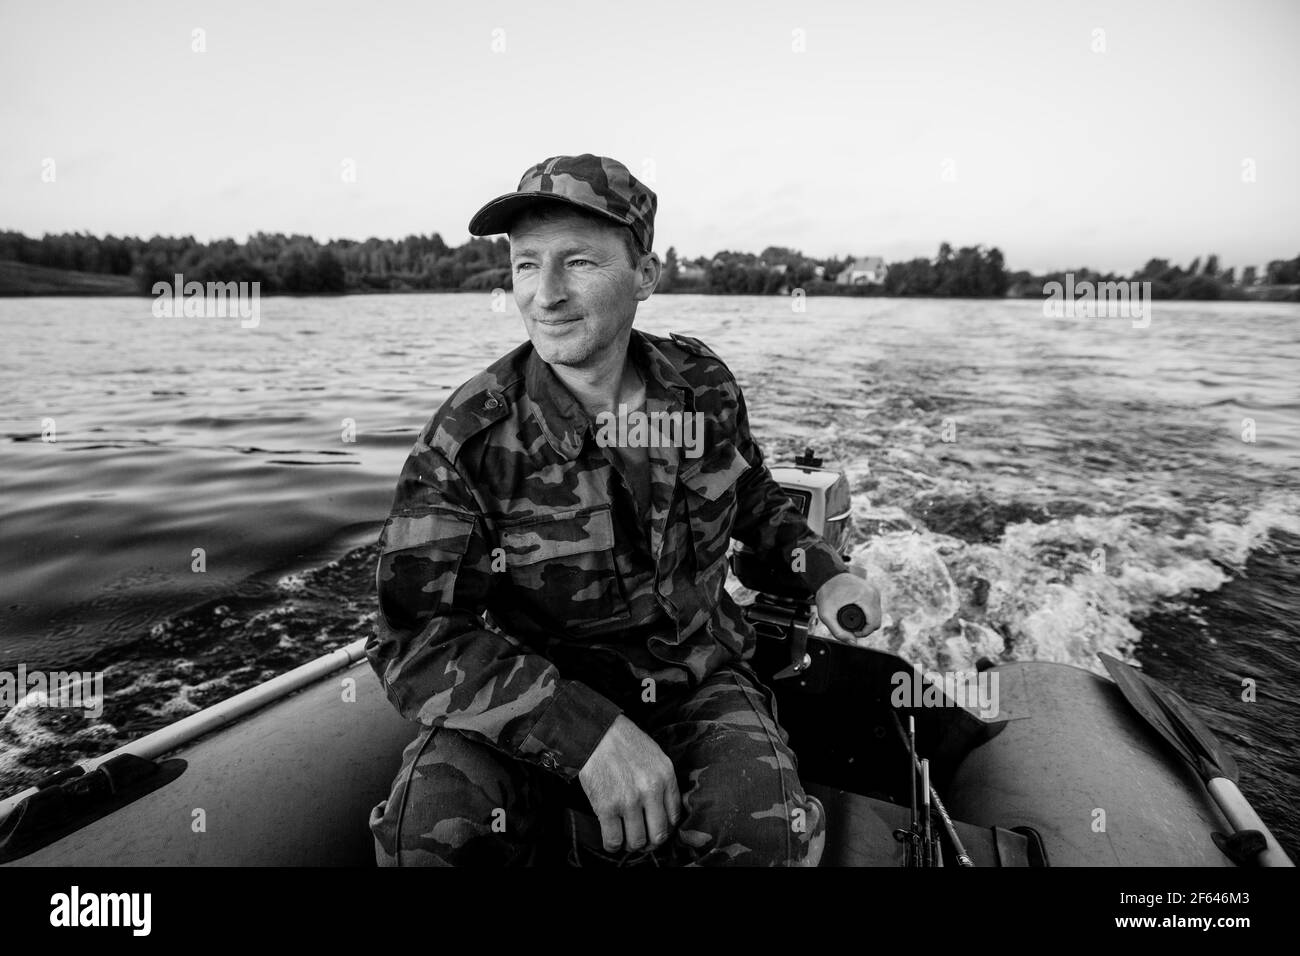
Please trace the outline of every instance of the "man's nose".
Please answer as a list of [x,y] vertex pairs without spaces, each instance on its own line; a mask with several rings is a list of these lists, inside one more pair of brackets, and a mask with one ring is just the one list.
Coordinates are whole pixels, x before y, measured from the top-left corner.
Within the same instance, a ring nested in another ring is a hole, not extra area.
[[537,306],[544,309],[552,309],[562,304],[567,299],[567,292],[563,270],[552,267],[539,270],[540,274],[534,300]]

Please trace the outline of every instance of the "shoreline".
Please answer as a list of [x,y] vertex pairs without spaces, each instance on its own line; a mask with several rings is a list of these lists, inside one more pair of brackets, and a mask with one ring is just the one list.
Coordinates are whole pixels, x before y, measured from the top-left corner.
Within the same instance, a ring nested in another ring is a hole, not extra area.
[[[65,298],[121,299],[128,298],[151,300],[158,297],[135,290],[96,290],[73,288],[8,289],[0,280],[0,299]],[[330,293],[260,293],[263,298],[285,299],[342,298],[359,296],[446,295],[491,295],[483,290],[457,289],[356,289]],[[1045,301],[1047,297],[1024,295],[981,296],[893,295],[882,291],[864,292],[840,292],[818,291],[808,293],[808,297],[941,301]],[[1152,298],[1157,302],[1198,303],[1206,304],[1251,302],[1277,304],[1300,304],[1300,286],[1261,286],[1257,294],[1211,299],[1185,298]],[[695,295],[711,297],[759,298],[791,298],[775,294],[715,292],[695,289],[655,290],[654,295]]]

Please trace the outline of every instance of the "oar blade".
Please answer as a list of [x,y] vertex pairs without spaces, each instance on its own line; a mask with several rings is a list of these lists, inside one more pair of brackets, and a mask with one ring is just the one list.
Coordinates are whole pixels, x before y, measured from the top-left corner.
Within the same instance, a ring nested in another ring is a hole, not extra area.
[[1199,763],[1173,724],[1167,711],[1160,703],[1140,673],[1129,665],[1108,654],[1098,653],[1099,657],[1126,700],[1157,733],[1186,760],[1199,768]]
[[1215,736],[1182,697],[1165,685],[1112,656],[1103,653],[1098,655],[1123,695],[1134,708],[1198,773],[1206,782],[1215,777],[1224,777],[1236,783],[1239,773],[1236,762],[1224,749]]
[[1143,679],[1159,689],[1159,700],[1166,708],[1171,718],[1184,733],[1185,738],[1190,736],[1193,749],[1208,767],[1202,767],[1202,777],[1209,770],[1211,776],[1221,776],[1235,783],[1239,782],[1239,768],[1234,758],[1226,751],[1218,740],[1186,701],[1173,690],[1158,683],[1152,678],[1142,675]]

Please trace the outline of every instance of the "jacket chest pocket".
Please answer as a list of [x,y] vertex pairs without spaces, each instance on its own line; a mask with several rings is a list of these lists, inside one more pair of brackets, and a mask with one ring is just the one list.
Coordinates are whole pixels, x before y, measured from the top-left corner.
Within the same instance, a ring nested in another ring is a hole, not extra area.
[[737,508],[739,478],[750,468],[749,464],[730,441],[724,441],[713,449],[711,453],[685,466],[679,473],[679,479],[686,491],[685,499],[690,515],[690,521],[699,574],[703,575],[726,556]]
[[498,533],[507,569],[517,598],[532,612],[544,615],[565,630],[580,631],[627,619],[631,616],[615,563],[613,523],[608,505],[545,515],[498,526]]

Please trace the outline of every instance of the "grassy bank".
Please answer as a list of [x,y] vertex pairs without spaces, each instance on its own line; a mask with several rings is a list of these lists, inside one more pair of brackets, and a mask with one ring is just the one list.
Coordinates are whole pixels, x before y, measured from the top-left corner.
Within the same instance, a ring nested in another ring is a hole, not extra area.
[[47,296],[64,295],[129,296],[138,294],[137,287],[129,276],[89,273],[38,266],[12,261],[0,261],[0,296]]

